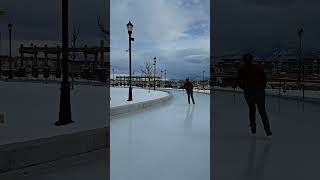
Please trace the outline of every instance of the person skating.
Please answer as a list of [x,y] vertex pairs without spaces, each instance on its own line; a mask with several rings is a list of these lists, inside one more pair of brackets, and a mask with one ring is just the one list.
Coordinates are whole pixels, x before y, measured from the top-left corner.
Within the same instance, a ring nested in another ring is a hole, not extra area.
[[186,91],[188,96],[188,102],[190,105],[190,96],[194,105],[195,104],[193,96],[193,84],[188,80],[190,79],[186,79],[185,83],[184,83],[183,87]]
[[252,63],[254,57],[250,54],[245,54],[243,58],[244,63],[239,70],[238,75],[238,86],[244,91],[244,95],[249,108],[249,116],[251,131],[254,135],[256,132],[256,105],[257,107],[263,123],[265,132],[266,132],[267,136],[271,136],[272,134],[268,118],[265,107],[265,90],[267,82],[266,76],[263,69],[258,65]]

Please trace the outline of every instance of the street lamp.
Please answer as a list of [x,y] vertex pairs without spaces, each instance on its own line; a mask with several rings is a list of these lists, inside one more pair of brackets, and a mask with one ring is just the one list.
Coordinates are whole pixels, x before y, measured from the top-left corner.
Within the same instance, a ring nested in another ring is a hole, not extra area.
[[134,41],[134,38],[131,37],[133,29],[133,24],[129,21],[128,25],[127,23],[127,28],[129,36],[129,96],[127,101],[132,101],[132,93],[131,78],[131,41]]
[[205,71],[204,70],[202,71],[203,75],[203,91],[204,89],[204,81],[205,83],[204,79],[204,75]]
[[166,74],[167,70],[165,68],[165,77],[164,88],[166,88]]
[[162,87],[162,77],[163,71],[161,69],[160,82],[160,87]]
[[298,81],[300,84],[301,76],[301,60],[302,46],[302,33],[304,32],[303,28],[301,28],[298,33],[299,37],[299,41],[300,39],[299,44],[299,60],[298,67],[299,65],[298,69],[299,67]]
[[68,27],[68,0],[62,0],[62,56],[63,60],[62,67],[63,74],[60,91],[60,102],[59,119],[55,124],[56,126],[65,125],[73,122],[71,117],[71,113],[70,92],[70,83],[68,79]]
[[156,57],[154,57],[154,65],[153,63],[154,67],[154,90],[156,90],[156,76],[155,78],[156,74]]
[[316,63],[317,69],[317,74],[319,80],[320,78],[319,72],[320,74],[319,67],[319,60],[318,58],[316,62],[317,64]]
[[12,48],[11,50],[12,42],[12,35],[11,37],[12,33],[12,24],[10,24],[12,23],[8,24],[9,36],[9,58],[10,68],[9,75],[9,79],[12,79],[13,78],[12,65]]
[[112,68],[113,76],[113,86],[115,86],[115,82],[114,73],[114,68]]

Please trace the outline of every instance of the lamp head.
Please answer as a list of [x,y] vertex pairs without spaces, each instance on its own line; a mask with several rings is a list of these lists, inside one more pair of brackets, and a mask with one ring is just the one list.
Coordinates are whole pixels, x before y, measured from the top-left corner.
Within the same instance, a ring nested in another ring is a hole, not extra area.
[[12,23],[8,24],[8,28],[11,32],[12,28],[12,24],[10,24]]
[[130,20],[129,23],[127,25],[127,29],[129,34],[132,34],[133,29],[133,25]]

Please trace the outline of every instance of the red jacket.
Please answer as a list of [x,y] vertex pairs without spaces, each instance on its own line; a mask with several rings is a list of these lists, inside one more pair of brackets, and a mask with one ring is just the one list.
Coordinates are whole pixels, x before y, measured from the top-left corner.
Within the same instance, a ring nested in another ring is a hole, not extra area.
[[187,92],[192,92],[193,90],[193,84],[189,81],[190,82],[185,82],[183,86],[183,88],[185,88]]
[[267,82],[266,77],[266,76],[263,69],[258,65],[254,64],[251,64],[247,65],[242,65],[239,70],[238,75],[238,83],[239,87],[245,91],[257,91],[264,90],[266,87]]

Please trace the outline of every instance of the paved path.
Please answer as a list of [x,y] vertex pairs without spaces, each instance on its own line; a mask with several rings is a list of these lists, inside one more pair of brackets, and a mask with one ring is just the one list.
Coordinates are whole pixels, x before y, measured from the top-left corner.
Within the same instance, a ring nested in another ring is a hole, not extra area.
[[214,128],[213,131],[214,135],[213,140],[214,144],[214,178],[228,180],[269,180],[288,179],[292,180],[311,179],[315,177],[319,177],[320,145],[319,141],[320,133],[320,104],[304,103],[294,100],[280,99],[276,97],[268,97],[266,102],[273,135],[271,139],[265,138],[261,120],[257,113],[257,136],[250,135],[248,124],[248,110],[242,94],[223,92],[216,92],[212,94],[214,100],[213,109]]

